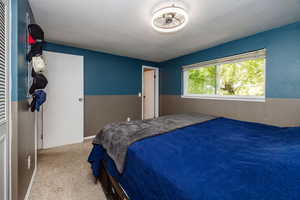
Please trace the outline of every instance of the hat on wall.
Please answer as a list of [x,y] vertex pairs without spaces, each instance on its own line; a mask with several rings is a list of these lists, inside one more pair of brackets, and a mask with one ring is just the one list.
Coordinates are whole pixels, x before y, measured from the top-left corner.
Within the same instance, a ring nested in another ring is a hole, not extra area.
[[30,33],[29,35],[28,33],[28,43],[31,45],[36,43],[36,40],[34,39],[33,38]]
[[40,73],[44,71],[46,66],[45,62],[42,56],[34,56],[33,58],[32,56],[32,61],[31,61],[33,68],[36,73]]
[[46,93],[42,90],[39,90],[35,91],[33,95],[33,99],[30,106],[31,107],[31,111],[34,112],[35,110],[40,111],[40,107],[46,100]]
[[39,89],[43,89],[47,86],[48,82],[48,81],[44,75],[42,74],[34,73],[34,70],[32,70],[33,82],[30,88],[29,93],[32,94],[36,91],[35,90]]
[[42,55],[43,47],[43,42],[37,42],[31,46],[31,50],[30,51],[27,55],[27,60],[31,62],[32,58],[32,57],[37,56],[38,56]]
[[36,40],[44,41],[44,32],[40,26],[36,24],[29,24],[28,26],[28,30],[33,39]]

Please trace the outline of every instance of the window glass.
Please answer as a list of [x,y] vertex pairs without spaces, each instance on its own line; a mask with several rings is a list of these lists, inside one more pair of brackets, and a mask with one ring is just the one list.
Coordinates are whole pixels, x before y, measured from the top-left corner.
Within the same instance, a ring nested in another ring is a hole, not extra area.
[[265,83],[264,76],[265,72],[264,71],[264,61],[263,57],[258,59],[253,59],[241,62],[226,64],[219,65],[219,75],[218,86],[217,94],[222,95],[245,96],[264,96],[264,81]]
[[206,67],[202,67],[197,69],[192,69],[188,71],[188,93],[193,94],[215,94],[216,88],[216,66],[210,66]]
[[212,97],[218,97],[222,98],[226,97],[253,98],[265,98],[265,55],[261,56],[240,59],[238,55],[236,60],[230,58],[230,61],[226,60],[226,62],[219,62],[205,66],[201,66],[201,63],[194,65],[191,67],[184,69],[183,74],[184,72],[184,96],[201,97],[205,96]]

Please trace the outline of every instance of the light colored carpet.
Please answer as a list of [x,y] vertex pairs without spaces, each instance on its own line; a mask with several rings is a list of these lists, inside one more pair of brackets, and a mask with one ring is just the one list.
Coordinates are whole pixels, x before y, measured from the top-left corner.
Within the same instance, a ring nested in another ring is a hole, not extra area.
[[38,165],[37,172],[30,195],[29,200],[107,200],[99,183],[96,185],[93,178],[90,167],[86,160],[92,147],[90,139],[81,144],[68,145],[61,147],[45,150],[41,150],[38,155]]

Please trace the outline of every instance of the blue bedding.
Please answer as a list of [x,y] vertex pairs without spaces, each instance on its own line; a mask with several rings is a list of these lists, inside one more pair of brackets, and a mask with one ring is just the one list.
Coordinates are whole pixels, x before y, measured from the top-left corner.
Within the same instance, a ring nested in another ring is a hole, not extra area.
[[107,160],[109,173],[117,179],[128,194],[131,200],[246,200],[300,200],[300,128],[283,128],[222,118],[221,118],[183,128],[158,136],[145,139],[132,144],[129,148],[127,155],[124,173],[118,174],[113,162],[101,146],[95,144],[89,158],[95,176],[99,176],[99,169],[101,160]]

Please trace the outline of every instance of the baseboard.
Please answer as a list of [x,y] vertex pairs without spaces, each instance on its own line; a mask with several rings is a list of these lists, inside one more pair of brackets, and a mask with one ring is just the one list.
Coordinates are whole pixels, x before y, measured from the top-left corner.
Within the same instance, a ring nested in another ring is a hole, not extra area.
[[90,136],[84,137],[84,140],[92,139],[96,137],[96,135],[92,135],[94,136]]
[[29,200],[30,193],[32,188],[32,186],[34,182],[35,177],[36,175],[37,167],[35,167],[35,168],[32,175],[30,183],[28,187],[27,192],[25,196],[24,200]]

